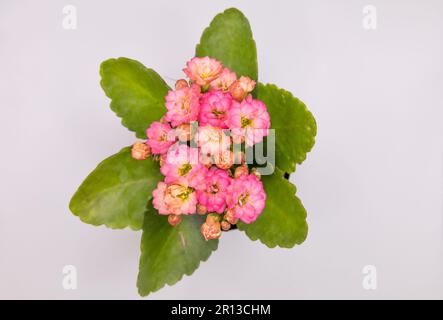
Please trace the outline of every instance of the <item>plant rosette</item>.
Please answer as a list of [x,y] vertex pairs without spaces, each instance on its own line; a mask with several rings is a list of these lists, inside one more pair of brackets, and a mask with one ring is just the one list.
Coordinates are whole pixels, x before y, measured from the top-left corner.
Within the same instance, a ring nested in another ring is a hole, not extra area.
[[[235,229],[242,231],[252,240],[259,240],[270,248],[277,247],[290,248],[306,239],[308,229],[305,209],[296,194],[296,188],[286,179],[305,158],[314,145],[316,130],[315,119],[303,103],[289,92],[272,85],[259,83],[256,48],[248,20],[239,10],[231,8],[216,16],[203,33],[193,58],[188,61],[183,70],[186,79],[179,79],[172,88],[153,70],[134,60],[126,58],[110,59],[103,62],[100,68],[101,86],[111,101],[110,107],[122,120],[122,124],[141,140],[102,161],[80,186],[70,202],[70,210],[85,223],[119,229],[128,227],[134,230],[143,230],[137,287],[141,296],[161,289],[165,284],[173,285],[185,275],[191,275],[217,248],[219,239],[224,231]],[[262,155],[257,159],[257,150],[263,150],[263,145],[272,156],[264,168]]]

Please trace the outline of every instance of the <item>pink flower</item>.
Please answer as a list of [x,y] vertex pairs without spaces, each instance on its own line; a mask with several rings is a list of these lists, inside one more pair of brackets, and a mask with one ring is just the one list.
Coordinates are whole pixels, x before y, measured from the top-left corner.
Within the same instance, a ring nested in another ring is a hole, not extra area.
[[211,167],[207,173],[205,179],[205,188],[197,192],[197,198],[200,205],[205,206],[208,212],[212,212],[223,213],[226,207],[226,193],[227,189],[230,184],[232,179],[228,175],[227,171],[219,169],[215,167]]
[[198,86],[194,86],[190,87],[184,87],[180,89],[169,91],[166,97],[166,107],[168,110],[164,118],[171,123],[173,127],[175,127],[183,123],[188,123],[197,120],[198,116],[199,108],[199,104],[200,90]]
[[239,137],[244,136],[247,145],[251,146],[262,141],[264,136],[267,136],[270,128],[270,117],[265,105],[262,101],[253,99],[250,94],[247,98],[240,103],[235,101],[234,100],[229,113],[227,122],[234,140],[239,140]]
[[165,183],[171,183],[181,178],[186,179],[189,186],[196,189],[200,189],[204,188],[204,181],[207,169],[204,165],[198,162],[199,152],[197,148],[191,148],[185,144],[171,147],[164,162],[161,166],[160,171],[165,177]]
[[172,129],[168,123],[162,123],[157,121],[152,123],[146,132],[148,139],[146,143],[151,149],[152,154],[162,154],[166,153],[171,145],[175,142],[175,138]]
[[235,218],[239,218],[243,222],[248,224],[256,220],[257,218],[262,212],[265,206],[266,195],[261,182],[255,175],[252,174],[240,177],[232,180],[230,185],[228,188],[227,197],[226,197],[228,208],[232,210]]
[[170,184],[163,182],[159,182],[156,189],[153,192],[153,205],[159,212],[159,214],[165,215],[174,214],[172,215],[190,214],[194,214],[196,211],[197,199],[195,190],[189,186],[186,179],[180,179]]
[[222,92],[218,90],[216,91],[211,91],[203,95],[200,101],[199,125],[209,125],[218,127],[223,128],[228,128],[226,124],[227,116],[228,112],[231,107],[232,103],[232,98],[230,94]]
[[218,153],[228,149],[231,143],[230,141],[230,137],[225,134],[222,129],[218,127],[208,126],[203,126],[198,128],[196,140],[198,145],[200,148],[202,154],[206,154],[214,155]]
[[201,86],[206,87],[210,84],[209,83],[218,77],[222,71],[223,67],[221,63],[218,60],[207,57],[195,57],[188,61],[185,68],[183,70],[188,77],[195,83]]
[[219,77],[214,80],[210,83],[210,88],[213,89],[217,90],[228,91],[230,86],[237,80],[236,74],[229,69],[225,67],[219,76]]

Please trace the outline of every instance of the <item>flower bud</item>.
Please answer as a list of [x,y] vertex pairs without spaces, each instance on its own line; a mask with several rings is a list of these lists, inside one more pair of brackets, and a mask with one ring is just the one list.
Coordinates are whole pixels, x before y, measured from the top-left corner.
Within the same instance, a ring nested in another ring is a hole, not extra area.
[[151,152],[149,147],[146,143],[140,142],[135,142],[133,146],[132,147],[131,154],[134,159],[138,160],[142,160],[146,159],[150,156]]
[[251,169],[251,174],[255,175],[259,180],[261,179],[261,175],[259,171],[258,173],[257,167],[256,169],[255,167]]
[[207,241],[211,239],[216,239],[220,237],[221,235],[221,227],[220,222],[217,222],[211,225],[205,222],[205,223],[202,224],[201,229],[200,228],[201,233],[205,239]]
[[226,212],[224,216],[224,219],[231,224],[236,224],[238,221],[238,219],[234,217],[234,213],[232,209],[228,209],[227,211],[226,209]]
[[219,223],[221,219],[221,217],[220,215],[215,213],[210,213],[212,214],[208,214],[206,218],[206,224],[211,225],[213,225]]
[[248,93],[252,92],[255,86],[256,82],[248,77],[246,76],[242,76],[237,80],[229,87],[229,91],[234,99],[240,102],[241,101],[248,95]]
[[246,76],[241,76],[238,80],[239,85],[243,88],[242,89],[248,93],[252,92],[253,91],[256,84],[256,82],[250,78]]
[[167,154],[166,152],[165,154],[159,155],[159,165],[162,166],[164,166],[162,165],[166,162]]
[[234,163],[234,156],[233,152],[229,150],[225,150],[225,151],[220,152],[215,155],[214,156],[214,160],[217,167],[223,170],[226,170],[230,168]]
[[168,214],[168,221],[170,225],[175,227],[176,226],[181,222],[181,216],[179,215],[170,214],[169,216]]
[[203,215],[207,213],[207,210],[205,206],[198,204],[197,203],[196,209],[197,207],[197,212],[199,215]]
[[183,142],[185,142],[191,140],[191,133],[192,129],[190,125],[191,124],[185,123],[183,124],[182,124],[176,128],[176,134],[179,140]]
[[179,79],[175,84],[175,89],[179,90],[180,89],[187,87],[188,87],[188,82],[184,79]]
[[243,165],[241,166],[240,166],[235,169],[234,178],[238,178],[242,176],[245,176],[249,174],[247,165]]
[[223,231],[227,231],[231,228],[231,224],[228,221],[224,220],[221,223],[221,227]]
[[238,81],[236,81],[229,87],[229,91],[234,100],[240,102],[246,97],[247,93],[242,87]]

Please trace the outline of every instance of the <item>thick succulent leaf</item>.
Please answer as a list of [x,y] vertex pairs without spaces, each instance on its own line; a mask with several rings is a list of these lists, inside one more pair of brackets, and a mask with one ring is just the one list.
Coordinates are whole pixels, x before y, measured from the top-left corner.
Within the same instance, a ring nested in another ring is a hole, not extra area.
[[131,147],[126,147],[116,154],[102,161],[92,173],[85,179],[72,198],[70,204],[70,208],[74,215],[78,216],[83,222],[94,225],[105,225],[111,228],[124,228],[128,226],[134,230],[138,230],[142,228],[145,210],[148,202],[152,197],[151,193],[156,186],[158,181],[162,179],[159,169],[158,163],[149,158],[145,160],[136,160],[131,157]]
[[264,85],[259,82],[257,92],[257,98],[261,100],[266,104],[271,120],[271,128],[275,130],[275,152],[276,166],[282,170],[289,173],[294,171],[296,163],[301,164],[305,159],[307,154],[312,148],[315,142],[315,138],[317,129],[316,122],[312,114],[307,108],[303,102],[296,98],[289,92],[271,84]]
[[306,222],[306,211],[299,198],[295,196],[296,189],[294,185],[284,178],[282,170],[276,169],[274,174],[266,176],[262,176],[262,179],[267,197],[265,209],[255,222],[250,224],[238,223],[238,228],[245,231],[248,237],[252,240],[259,240],[267,246],[271,248],[277,246],[286,248],[290,248],[297,244],[301,244],[306,238],[308,230],[308,226]]
[[256,46],[248,20],[238,9],[230,8],[214,17],[209,26],[204,30],[199,43],[196,48],[196,57],[210,56],[219,60],[227,67],[236,72],[238,76],[244,75],[256,80],[258,75],[257,57]]
[[145,221],[143,227],[143,233],[141,243],[141,252],[137,285],[140,295],[145,296],[162,288],[165,284],[172,285],[179,281],[185,275],[190,275],[198,268],[201,261],[206,261],[214,250],[218,248],[218,240],[213,240],[205,241],[203,237],[200,233],[200,227],[204,221],[202,217],[197,215],[187,216],[182,216],[182,221],[178,226],[172,227],[167,220],[167,216],[159,215],[150,203],[145,216]]
[[164,81],[154,70],[147,68],[139,62],[126,58],[119,58],[117,59],[110,59],[103,62],[100,67],[101,85],[107,96],[112,99],[110,107],[122,120],[122,124],[130,130],[135,132],[138,138],[146,138],[146,130],[152,122],[160,119],[166,111],[165,104],[165,96],[170,88]]

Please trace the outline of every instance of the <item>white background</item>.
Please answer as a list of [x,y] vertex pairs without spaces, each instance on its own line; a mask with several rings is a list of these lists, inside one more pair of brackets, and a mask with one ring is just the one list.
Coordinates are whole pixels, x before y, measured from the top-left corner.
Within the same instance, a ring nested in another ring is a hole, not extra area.
[[[298,194],[308,211],[309,235],[306,243],[293,249],[270,249],[238,232],[224,234],[218,251],[192,275],[172,287],[166,287],[147,298],[268,299],[329,298],[443,298],[442,204],[443,34],[443,1],[370,1],[274,1],[12,1],[0,0],[0,136],[2,149],[0,192],[0,298],[54,298],[58,299],[99,298],[138,298],[136,283],[141,232],[114,230],[86,225],[68,211],[68,202],[80,183],[99,161],[134,141],[134,135],[120,125],[99,85],[99,63],[107,58],[122,56],[133,58],[156,70],[170,83],[182,76],[181,69],[193,53],[202,31],[216,13],[235,5],[249,18],[257,44],[260,81],[274,83],[291,91],[308,105],[318,123],[317,143],[307,160],[290,179],[298,186]],[[62,288],[62,267],[69,264],[76,265],[78,272],[78,289],[69,291]],[[377,266],[378,289],[369,291],[362,288],[362,268],[368,264]],[[62,8],[69,4],[76,5],[78,13],[78,30],[64,30]],[[363,7],[368,4],[376,5],[378,24],[375,32],[362,28]]]

